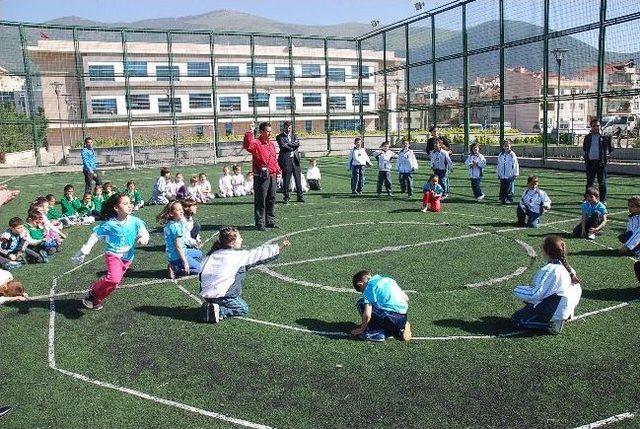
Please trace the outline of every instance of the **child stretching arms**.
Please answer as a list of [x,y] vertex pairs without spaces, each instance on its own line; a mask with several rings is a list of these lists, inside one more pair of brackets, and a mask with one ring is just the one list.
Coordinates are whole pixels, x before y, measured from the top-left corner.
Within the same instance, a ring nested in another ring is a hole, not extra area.
[[203,263],[203,268],[200,276],[201,286],[200,294],[206,301],[203,305],[203,321],[216,323],[224,318],[236,316],[247,316],[249,307],[247,303],[241,297],[244,278],[247,270],[257,265],[264,264],[276,259],[282,249],[290,245],[289,239],[284,239],[280,245],[265,245],[249,250],[240,250],[243,240],[238,230],[233,227],[223,227],[220,231],[217,240]]
[[550,235],[543,240],[542,247],[542,252],[549,262],[535,276],[532,285],[518,285],[514,290],[514,295],[526,303],[525,307],[516,312],[512,317],[512,321],[517,328],[523,329],[546,330],[553,334],[560,334],[565,321],[573,317],[575,309],[580,299],[582,290],[574,271],[568,264],[566,260],[566,245],[560,236]]
[[526,226],[535,228],[538,227],[541,220],[541,217],[545,209],[550,209],[551,205],[551,201],[545,192],[539,188],[539,178],[536,176],[530,176],[527,180],[527,189],[524,191],[517,209],[517,226],[523,227]]
[[439,177],[434,174],[429,177],[427,182],[423,185],[423,189],[422,212],[432,211],[435,212],[439,212],[441,209],[440,201],[444,191],[442,187],[439,183]]
[[105,251],[104,256],[107,272],[105,276],[93,283],[88,293],[82,300],[82,304],[88,309],[101,310],[103,302],[118,286],[134,258],[136,240],[142,246],[148,245],[149,234],[143,221],[132,215],[133,206],[128,196],[121,194],[115,194],[104,203],[101,215],[106,221],[95,227],[88,240],[75,255],[72,259],[78,265],[82,263],[95,244],[101,239],[105,241]]
[[173,280],[176,275],[181,276],[200,273],[202,253],[199,249],[187,248],[184,227],[184,210],[180,201],[173,201],[165,206],[162,212],[157,216],[157,220],[164,225],[164,238],[166,246],[166,252],[168,260],[168,277]]
[[576,237],[585,237],[590,240],[594,240],[597,234],[601,232],[607,222],[607,210],[605,205],[599,201],[599,192],[595,187],[591,187],[586,190],[584,197],[585,199],[581,206],[582,215],[581,216],[581,221],[574,229],[572,234]]

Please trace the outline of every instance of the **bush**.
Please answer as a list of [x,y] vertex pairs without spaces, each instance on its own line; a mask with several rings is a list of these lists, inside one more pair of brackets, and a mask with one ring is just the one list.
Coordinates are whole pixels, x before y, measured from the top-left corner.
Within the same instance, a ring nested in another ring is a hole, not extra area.
[[[33,150],[34,146],[33,132],[31,118],[25,113],[16,112],[12,105],[0,105],[0,152],[6,153],[17,152],[27,150]],[[46,137],[46,122],[42,114],[37,114],[34,118],[39,138],[42,142]]]

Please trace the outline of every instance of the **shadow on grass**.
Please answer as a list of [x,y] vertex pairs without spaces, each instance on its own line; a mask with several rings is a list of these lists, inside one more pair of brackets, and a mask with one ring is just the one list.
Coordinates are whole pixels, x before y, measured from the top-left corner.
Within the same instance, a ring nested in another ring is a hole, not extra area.
[[128,278],[152,279],[161,279],[167,277],[167,269],[149,270],[138,270],[132,269],[127,271],[125,276]]
[[146,252],[164,252],[165,250],[165,246],[164,244],[162,245],[152,245],[142,246],[137,249],[138,250]]
[[[310,318],[302,318],[296,320],[296,324],[297,323],[305,327],[310,330],[316,331],[327,332],[343,332],[348,334],[353,329],[359,326],[358,324],[351,322],[328,322],[323,320]],[[349,337],[338,337],[342,339]]]
[[415,213],[420,212],[420,208],[421,207],[417,206],[413,208],[409,208],[399,209],[389,210],[388,213]]
[[575,252],[572,252],[572,255],[581,255],[597,257],[619,257],[622,255],[619,251],[615,249],[611,249],[599,248],[600,249],[587,250],[583,250]]
[[177,307],[155,306],[140,306],[133,309],[135,311],[145,313],[152,316],[163,317],[177,320],[181,320],[196,323],[200,323],[199,314],[200,307],[187,307],[183,306]]
[[[256,227],[252,225],[245,225],[235,226],[231,224],[203,224],[205,225],[201,225],[201,231],[218,231],[222,228],[228,226],[233,226],[240,231],[255,231]],[[164,246],[163,249],[164,251]]]
[[470,321],[458,319],[445,319],[434,321],[434,324],[441,327],[452,328],[456,328],[472,334],[489,335],[498,335],[514,331],[514,329],[510,318],[495,316],[486,316],[481,318],[478,320]]
[[625,302],[640,298],[640,288],[635,287],[633,288],[608,288],[591,290],[589,289],[583,289],[582,298],[604,301],[621,302]]
[[[79,299],[55,299],[55,312],[62,315],[68,319],[78,319],[83,316],[83,312],[79,310],[83,307]],[[19,314],[29,314],[32,309],[43,309],[48,311],[50,308],[50,304],[49,300],[28,300],[21,302],[12,302],[5,304],[5,306],[17,308]]]

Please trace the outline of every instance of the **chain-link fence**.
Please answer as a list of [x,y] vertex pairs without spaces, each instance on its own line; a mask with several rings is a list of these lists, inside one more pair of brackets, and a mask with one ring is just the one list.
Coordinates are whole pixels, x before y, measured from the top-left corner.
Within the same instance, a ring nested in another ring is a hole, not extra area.
[[[291,119],[307,151],[322,152],[349,148],[355,136],[362,136],[369,147],[407,135],[414,143],[427,140],[431,124],[465,148],[473,141],[496,146],[506,138],[523,147],[519,153],[536,158],[580,156],[578,149],[592,118],[600,118],[604,133],[612,135],[616,146],[626,148],[639,147],[640,105],[640,3],[636,0],[475,0],[446,5],[353,39],[340,37],[51,25],[0,22],[0,155],[36,158],[31,164],[80,163],[79,151],[84,138],[91,135],[104,163],[115,165],[212,162],[221,156],[242,155],[241,138],[252,122],[270,121],[277,132],[283,122]],[[631,162],[640,157],[629,155]]]

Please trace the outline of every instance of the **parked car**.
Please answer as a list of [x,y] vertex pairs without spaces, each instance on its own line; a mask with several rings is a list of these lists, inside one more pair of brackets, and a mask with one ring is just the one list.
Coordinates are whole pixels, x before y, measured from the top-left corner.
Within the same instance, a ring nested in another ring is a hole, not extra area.
[[638,126],[638,115],[620,115],[618,116],[607,116],[603,117],[602,126],[602,131],[604,135],[615,136],[634,136],[638,134],[639,127]]

